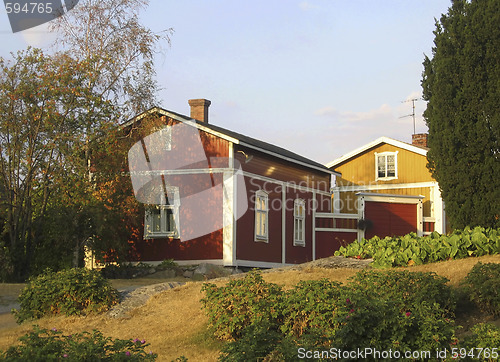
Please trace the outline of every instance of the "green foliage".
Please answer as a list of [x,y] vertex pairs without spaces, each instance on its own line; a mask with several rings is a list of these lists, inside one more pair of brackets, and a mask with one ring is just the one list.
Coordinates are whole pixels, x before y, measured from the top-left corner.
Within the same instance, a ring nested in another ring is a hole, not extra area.
[[129,340],[112,339],[109,337],[104,337],[100,331],[94,330],[92,333],[86,332],[66,336],[61,332],[54,329],[51,330],[43,329],[34,326],[34,330],[20,338],[21,344],[17,346],[13,346],[4,352],[0,352],[0,361],[12,362],[19,361],[45,362],[46,361],[112,361],[156,361],[157,355],[150,352],[145,352],[145,348],[149,346],[144,340],[140,341],[139,339]]
[[479,262],[473,267],[464,280],[464,284],[471,300],[483,311],[497,316],[500,315],[500,292],[499,288],[500,284],[500,264],[489,263],[483,264]]
[[[212,284],[204,284],[205,297],[202,301],[217,338],[231,341],[222,350],[220,361],[273,360],[296,360],[298,347],[307,350],[329,349],[333,347],[348,350],[369,347],[381,350],[432,350],[445,348],[455,341],[452,315],[455,307],[453,294],[446,284],[447,280],[430,273],[411,273],[407,271],[361,271],[344,286],[328,280],[300,282],[293,288],[285,292],[273,284],[264,282],[259,274],[253,273],[236,283],[232,281],[227,286],[219,287]],[[260,307],[260,315],[255,314]]]
[[343,303],[336,316],[340,327],[336,335],[336,341],[343,349],[352,349],[369,347],[385,350],[393,349],[402,350],[432,350],[446,347],[454,338],[453,320],[451,319],[455,305],[451,289],[446,285],[447,279],[443,278],[431,273],[414,273],[407,271],[361,271],[351,278],[345,289]]
[[363,239],[359,242],[354,242],[337,250],[334,254],[349,257],[374,258],[372,266],[382,268],[397,266],[417,265],[452,259],[458,259],[473,256],[480,256],[500,253],[500,229],[486,229],[478,226],[472,229],[467,227],[463,230],[455,230],[451,235],[444,235],[434,232],[430,236],[417,237],[415,233],[411,233],[404,236],[387,237],[383,239],[376,237],[368,240]]
[[335,317],[334,319],[342,294],[342,288],[340,283],[323,279],[318,281],[300,281],[295,287],[284,294],[281,311],[282,315],[282,320],[281,331],[286,335],[300,338],[304,334],[310,333],[313,330],[326,337],[330,337],[337,327]]
[[101,272],[104,277],[108,279],[128,279],[146,275],[150,274],[150,270],[152,269],[152,266],[148,264],[140,262],[141,263],[129,263],[109,264],[104,267]]
[[176,269],[178,266],[174,259],[165,259],[167,260],[163,260],[157,267],[158,270],[172,269]]
[[406,270],[400,271],[390,270],[386,271],[370,270],[362,270],[349,280],[348,288],[353,291],[360,290],[372,297],[379,300],[384,299],[391,300],[402,311],[406,311],[416,305],[426,302],[433,304],[436,303],[445,311],[450,312],[454,310],[456,305],[455,297],[451,288],[447,285],[448,279],[429,272],[411,272]]
[[13,271],[13,266],[10,255],[9,249],[5,247],[3,242],[0,241],[0,282],[5,282],[9,280],[14,270]]
[[31,319],[37,319],[49,314],[54,314],[77,315],[86,314],[91,312],[100,313],[105,311],[118,302],[118,295],[116,290],[110,286],[107,280],[103,278],[98,271],[81,268],[74,268],[60,271],[56,273],[49,270],[42,274],[36,277],[30,278],[26,286],[19,296],[20,310],[13,312],[18,323]]
[[233,340],[240,337],[243,329],[252,324],[264,321],[275,322],[279,314],[280,299],[282,298],[282,291],[280,287],[275,284],[265,282],[260,273],[253,271],[247,274],[244,278],[230,281],[226,286],[218,287],[214,284],[208,283],[204,284],[201,292],[205,292],[205,296],[201,301],[205,309],[209,319],[209,323],[216,337],[223,340]]
[[[95,79],[90,75],[95,65],[92,60],[77,61],[66,54],[45,55],[40,49],[29,49],[18,53],[9,61],[0,58],[0,147],[0,198],[3,204],[1,229],[6,235],[5,240],[13,262],[16,279],[23,280],[29,275],[37,252],[42,252],[46,256],[52,254],[50,258],[54,268],[62,267],[57,261],[67,264],[68,256],[68,243],[78,252],[81,243],[93,234],[93,230],[87,230],[88,214],[76,218],[70,217],[89,207],[95,188],[89,177],[90,144],[96,153],[108,143],[107,136],[116,119],[116,108],[98,92],[86,87]],[[71,208],[72,213],[67,214],[58,205]],[[43,268],[43,259],[38,258],[38,268]],[[57,221],[57,213],[62,217]],[[54,232],[47,232],[50,227]]]
[[452,227],[479,226],[500,227],[500,203],[494,200],[500,200],[500,163],[498,159],[500,132],[500,115],[498,108],[500,97],[500,70],[498,66],[500,59],[500,3],[496,0],[456,0],[445,14],[436,23],[434,44],[431,60],[426,56],[423,63],[424,69],[422,81],[423,97],[428,103],[424,115],[429,131],[429,139],[428,166],[434,178],[438,181]]
[[281,333],[268,321],[262,321],[248,325],[242,332],[240,338],[224,345],[220,353],[219,361],[224,362],[234,362],[239,361],[243,362],[250,361],[256,361],[265,357],[275,350],[282,338]]
[[497,352],[500,345],[500,328],[494,325],[485,323],[480,323],[471,328],[472,334],[464,339],[463,345],[466,349],[473,348],[478,348],[491,349],[496,348]]

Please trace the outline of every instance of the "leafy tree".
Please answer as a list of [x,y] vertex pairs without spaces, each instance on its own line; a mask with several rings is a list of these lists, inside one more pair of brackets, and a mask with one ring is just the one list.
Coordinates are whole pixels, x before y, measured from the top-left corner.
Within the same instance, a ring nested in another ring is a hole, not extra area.
[[71,11],[51,22],[51,30],[58,34],[55,46],[60,46],[67,50],[75,59],[84,60],[92,60],[93,66],[91,70],[92,74],[99,74],[86,86],[100,93],[106,99],[112,100],[116,104],[121,106],[122,118],[127,119],[146,110],[159,103],[157,96],[159,88],[155,78],[154,57],[164,43],[170,43],[171,28],[155,33],[150,29],[142,25],[139,20],[139,11],[148,6],[149,0],[82,0]]
[[500,148],[499,144],[500,132],[500,26],[500,3],[496,0],[454,0],[447,14],[442,15],[436,26],[432,60],[425,56],[422,82],[424,99],[429,102],[423,115],[429,128],[429,138],[428,167],[440,186],[448,215],[453,227],[460,228],[471,226],[500,227]]
[[[0,146],[0,202],[4,221],[2,234],[5,238],[14,266],[16,279],[22,279],[29,274],[35,251],[46,243],[44,229],[45,222],[58,203],[65,198],[72,201],[61,205],[68,206],[78,204],[80,209],[90,203],[93,186],[86,177],[88,166],[82,150],[90,137],[106,137],[108,129],[114,127],[116,118],[112,104],[87,87],[89,69],[94,65],[90,62],[79,62],[65,54],[45,55],[38,49],[29,49],[17,54],[10,63],[0,58]],[[57,228],[71,230],[72,222],[62,222]],[[105,147],[107,143],[101,140],[93,143],[95,148]],[[74,234],[73,242],[79,243],[78,234]],[[57,255],[58,248],[52,248],[52,254]]]

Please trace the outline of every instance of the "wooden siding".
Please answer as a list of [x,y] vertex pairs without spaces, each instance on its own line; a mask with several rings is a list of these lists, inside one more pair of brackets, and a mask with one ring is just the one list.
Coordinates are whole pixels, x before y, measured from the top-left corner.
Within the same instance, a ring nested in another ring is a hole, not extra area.
[[[424,196],[423,203],[423,217],[432,217],[431,187],[421,187],[419,188],[410,188],[373,190],[369,190],[370,193],[390,194],[410,196],[415,196],[420,195]],[[340,213],[358,213],[357,205],[357,201],[358,197],[356,195],[357,191],[350,191],[346,192],[340,192],[339,196],[340,198]]]
[[[336,186],[355,185],[377,185],[409,183],[435,181],[432,177],[426,166],[427,162],[427,157],[401,148],[386,144],[381,144],[362,153],[346,161],[335,168],[335,170],[341,173],[343,177],[336,177]],[[397,152],[397,172],[398,178],[393,180],[383,181],[382,180],[376,181],[375,158],[375,153],[390,152]]]
[[[237,220],[236,235],[236,258],[242,260],[247,260],[263,262],[281,263],[282,259],[282,219],[281,210],[273,210],[273,204],[281,204],[282,196],[281,185],[249,178],[245,176],[245,183],[249,201],[248,208],[244,214]],[[260,189],[265,190],[268,194],[268,203],[269,207],[268,222],[268,242],[255,242],[255,193]]]
[[[144,214],[137,215],[143,225],[139,237],[129,241],[131,247],[130,260],[136,260],[159,261],[167,259],[184,260],[195,260],[222,259],[223,255],[222,241],[223,237],[223,194],[222,190],[223,176],[219,173],[201,173],[182,175],[167,175],[162,177],[167,185],[179,187],[180,202],[179,213],[180,233],[183,240],[171,238],[160,238],[144,240]],[[179,158],[183,164],[179,164],[179,168],[198,169],[225,168],[229,166],[229,142],[223,139],[188,126],[184,127],[176,127],[180,122],[163,116],[151,121],[154,126],[150,129],[163,125],[173,126],[172,135],[171,150],[166,152],[175,152],[175,157]],[[200,139],[203,147],[205,160],[201,160],[196,148]],[[143,132],[135,132],[132,136],[137,141],[142,137],[148,136]],[[206,235],[199,235],[200,230],[207,230]],[[201,192],[200,197],[195,196]]]
[[281,181],[292,183],[300,186],[314,188],[322,191],[329,192],[331,185],[331,175],[325,172],[317,171],[311,169],[267,154],[250,148],[243,147],[239,145],[235,145],[234,149],[235,159],[240,162],[243,170],[247,172]]
[[365,232],[365,238],[369,239],[375,236],[382,238],[387,236],[402,235],[417,231],[417,204],[409,204],[382,202],[373,202],[367,201],[365,204],[365,220],[370,220],[370,225]]
[[[313,225],[312,221],[313,217],[313,196],[311,192],[305,192],[289,188],[287,188],[286,197],[287,202],[286,209],[286,257],[285,262],[292,264],[303,263],[312,260],[312,229]],[[293,242],[294,240],[294,201],[297,199],[301,199],[305,200],[305,246],[294,246]]]

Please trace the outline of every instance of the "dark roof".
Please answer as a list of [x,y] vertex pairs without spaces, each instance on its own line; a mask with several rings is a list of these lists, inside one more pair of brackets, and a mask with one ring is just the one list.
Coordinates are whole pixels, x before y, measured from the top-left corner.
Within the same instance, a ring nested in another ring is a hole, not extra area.
[[322,164],[302,156],[283,148],[254,138],[208,123],[196,120],[185,115],[184,115],[158,107],[154,107],[149,110],[141,114],[122,124],[121,127],[125,127],[133,123],[134,123],[144,115],[156,112],[172,116],[179,119],[194,122],[199,125],[213,131],[238,140],[244,146],[255,148],[268,153],[277,155],[296,163],[332,174],[336,174],[340,175],[339,173],[330,169]]

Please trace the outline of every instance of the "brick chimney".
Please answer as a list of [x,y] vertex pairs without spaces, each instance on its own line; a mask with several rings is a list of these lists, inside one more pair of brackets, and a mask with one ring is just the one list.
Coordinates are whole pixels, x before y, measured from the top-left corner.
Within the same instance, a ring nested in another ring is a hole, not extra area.
[[190,113],[190,117],[199,121],[203,122],[208,123],[208,109],[211,103],[212,102],[206,99],[192,99],[188,101],[188,102],[191,108]]
[[428,139],[428,134],[426,133],[422,133],[418,134],[413,134],[412,137],[412,145],[422,147],[426,147],[427,149],[428,145],[427,141]]

